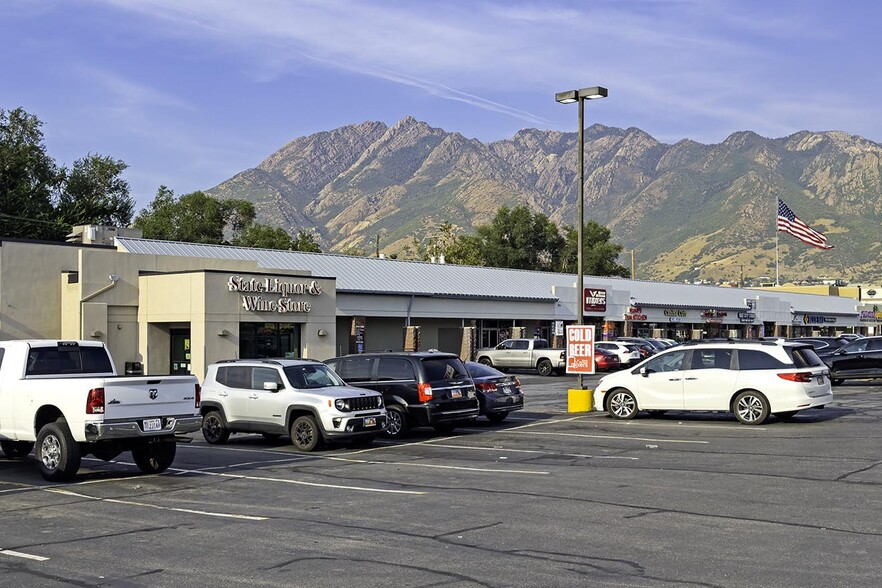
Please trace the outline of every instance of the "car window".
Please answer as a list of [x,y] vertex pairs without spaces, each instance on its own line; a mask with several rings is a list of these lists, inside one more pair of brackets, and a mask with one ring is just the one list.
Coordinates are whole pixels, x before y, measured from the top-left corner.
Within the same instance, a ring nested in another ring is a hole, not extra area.
[[759,370],[788,368],[793,367],[784,363],[767,353],[759,350],[739,349],[737,352],[739,369],[744,370]]
[[336,370],[339,376],[346,381],[370,381],[375,358],[371,357],[348,357],[338,360],[339,364]]
[[468,373],[462,361],[457,357],[446,357],[442,358],[427,358],[422,361],[423,367],[425,371],[426,380],[429,382],[459,378],[468,378]]
[[882,339],[870,339],[867,349],[870,351],[877,351],[882,350]]
[[30,349],[27,364],[27,375],[40,375],[86,373],[108,373],[112,371],[108,355],[103,347],[79,346],[72,346],[68,347],[35,347]]
[[626,344],[625,347],[629,352],[639,351],[639,348],[635,345],[630,344]]
[[505,340],[500,344],[500,348],[508,350],[513,349],[514,344],[514,340]]
[[409,381],[415,381],[415,376],[413,366],[410,360],[402,358],[388,358],[384,357],[379,359],[379,363],[377,379],[380,381],[398,381],[402,380]]
[[842,350],[849,353],[854,353],[866,351],[869,341],[870,340],[865,339],[854,341],[843,346]]
[[798,368],[817,367],[825,366],[824,362],[817,356],[814,349],[809,349],[802,348],[798,349],[787,350],[794,363],[794,366]]
[[243,366],[232,366],[227,368],[220,368],[227,373],[224,378],[224,385],[231,388],[245,389],[250,388],[249,381],[251,368]]
[[299,388],[311,389],[345,385],[338,375],[331,369],[327,366],[322,364],[306,364],[286,367],[285,372],[291,384]]
[[252,368],[251,381],[251,388],[257,390],[264,390],[264,382],[273,382],[277,384],[281,384],[281,379],[277,370],[273,368],[261,367]]
[[691,369],[695,370],[706,369],[731,369],[732,350],[726,349],[694,349]]
[[518,340],[512,342],[512,349],[517,350],[525,350],[529,349],[529,342],[525,340]]
[[548,349],[549,345],[547,341],[543,339],[534,339],[533,349]]
[[685,351],[674,351],[656,357],[645,364],[645,368],[649,372],[678,371],[683,369],[683,363],[686,353]]
[[472,378],[479,377],[493,377],[504,376],[505,374],[494,368],[475,362],[468,362],[466,365],[467,370]]

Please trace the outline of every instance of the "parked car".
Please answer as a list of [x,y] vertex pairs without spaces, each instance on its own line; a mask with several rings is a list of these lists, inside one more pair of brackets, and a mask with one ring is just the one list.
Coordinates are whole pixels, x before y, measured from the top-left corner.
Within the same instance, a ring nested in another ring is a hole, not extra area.
[[565,371],[566,354],[565,350],[551,348],[547,340],[538,338],[530,339],[519,338],[505,340],[494,348],[479,349],[476,354],[477,361],[486,365],[504,369],[513,368],[536,369],[540,375],[548,376]]
[[524,405],[524,398],[521,388],[521,382],[514,376],[508,375],[492,367],[476,362],[465,362],[466,369],[474,383],[480,407],[479,414],[486,416],[491,422],[502,422],[511,412],[523,409]]
[[595,344],[594,356],[595,368],[595,372],[608,371],[606,372],[617,370],[621,368],[621,362],[618,355],[613,351],[608,350],[596,347]]
[[210,444],[225,444],[232,433],[259,433],[270,439],[290,434],[292,444],[300,451],[312,451],[326,441],[354,441],[367,444],[386,429],[386,413],[382,396],[375,391],[350,387],[324,363],[311,360],[279,359],[280,360],[226,360],[210,364],[203,384],[202,421],[203,438]]
[[739,341],[712,343],[696,341],[678,346],[647,359],[632,369],[604,376],[596,386],[595,401],[597,409],[607,411],[611,417],[618,419],[632,419],[642,410],[657,412],[672,410],[701,411],[731,411],[742,424],[755,425],[763,423],[771,413],[786,420],[805,408],[824,408],[833,398],[827,367],[808,344],[783,342]]
[[406,436],[410,429],[415,427],[430,426],[440,433],[451,433],[458,424],[476,419],[479,413],[479,403],[474,385],[463,363],[456,354],[437,352],[387,352],[355,354],[330,359],[325,362],[349,384],[377,391],[382,394],[386,405],[388,421],[386,435],[392,438],[400,438]]
[[629,337],[620,337],[615,340],[617,341],[627,343],[637,346],[642,358],[644,359],[654,354],[658,351],[656,347],[644,339]]
[[787,340],[801,342],[808,342],[818,351],[830,352],[843,346],[851,341],[850,339],[839,336],[815,336],[811,337],[799,337],[787,339]]
[[830,367],[830,377],[834,385],[842,384],[846,379],[855,379],[870,378],[875,379],[882,378],[882,336],[872,336],[853,340],[839,348],[826,353],[820,353],[821,359]]
[[639,349],[636,345],[620,341],[598,341],[594,343],[596,349],[602,349],[616,353],[619,358],[621,366],[635,365],[641,361],[642,357]]

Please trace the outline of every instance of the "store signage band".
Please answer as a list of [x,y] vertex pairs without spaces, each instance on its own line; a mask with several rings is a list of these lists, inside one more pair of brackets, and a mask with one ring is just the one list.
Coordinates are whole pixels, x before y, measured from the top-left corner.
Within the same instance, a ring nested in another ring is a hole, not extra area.
[[[247,311],[259,312],[294,313],[307,313],[311,311],[311,302],[307,300],[296,300],[291,298],[292,295],[303,295],[308,294],[314,296],[322,295],[321,285],[316,279],[304,282],[283,281],[278,278],[246,278],[237,275],[229,276],[227,284],[229,292],[242,292],[242,307]],[[265,299],[262,294],[277,294],[281,297],[276,300]]]
[[687,311],[682,309],[664,309],[664,316],[671,317],[687,317]]

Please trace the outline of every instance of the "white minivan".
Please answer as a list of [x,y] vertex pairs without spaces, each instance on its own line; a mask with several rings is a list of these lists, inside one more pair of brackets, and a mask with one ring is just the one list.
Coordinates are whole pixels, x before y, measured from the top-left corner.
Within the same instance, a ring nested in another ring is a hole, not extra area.
[[723,342],[704,342],[698,340],[689,342],[646,359],[632,369],[604,376],[597,385],[595,392],[595,407],[618,419],[633,419],[640,410],[658,414],[667,411],[731,411],[742,424],[757,425],[762,423],[772,414],[785,420],[803,409],[822,408],[833,400],[828,368],[809,345],[789,342],[736,340]]

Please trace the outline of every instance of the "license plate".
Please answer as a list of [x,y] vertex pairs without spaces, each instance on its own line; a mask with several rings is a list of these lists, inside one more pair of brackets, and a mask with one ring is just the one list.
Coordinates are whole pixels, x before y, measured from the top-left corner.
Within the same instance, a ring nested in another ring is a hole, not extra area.
[[374,417],[365,417],[364,420],[364,427],[368,428],[369,427],[375,427],[376,425],[376,418]]
[[512,394],[512,389],[509,387],[507,386],[502,388],[503,393],[509,395],[507,394]]
[[145,419],[143,422],[143,429],[145,432],[154,431],[158,431],[162,429],[161,419]]
[[462,394],[461,390],[457,389],[455,389],[451,391],[451,397],[454,398],[461,398]]

